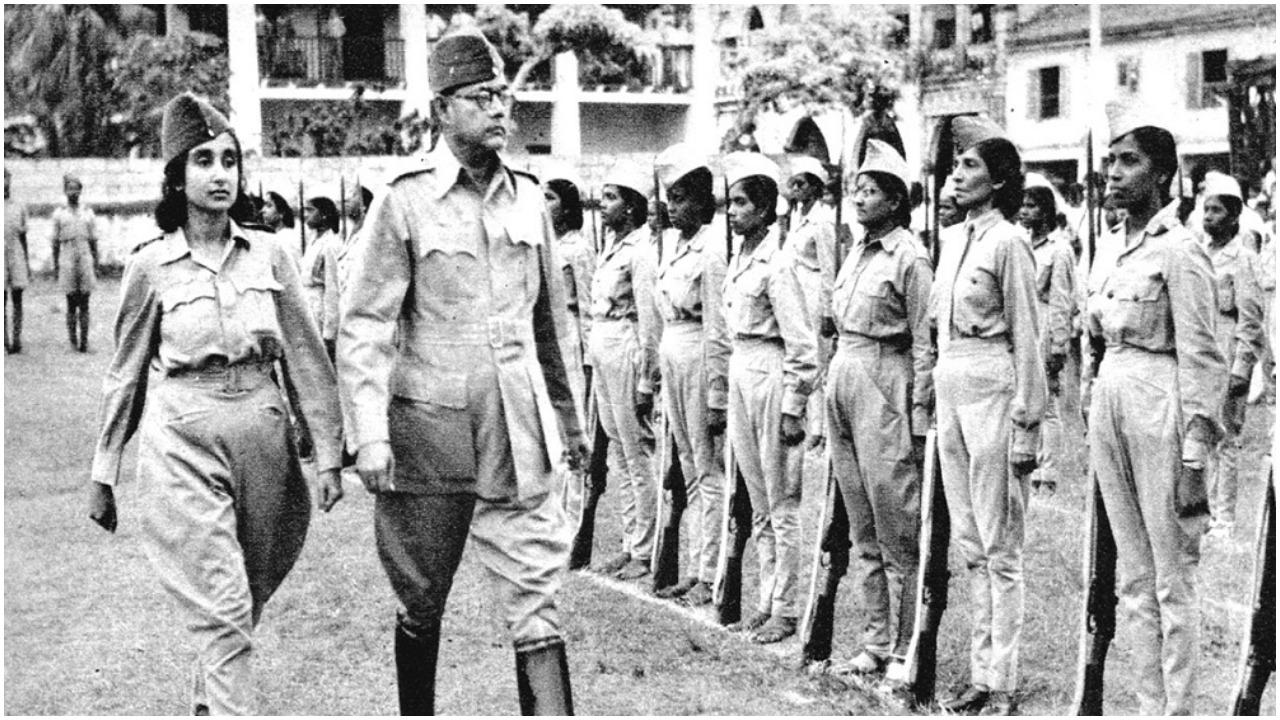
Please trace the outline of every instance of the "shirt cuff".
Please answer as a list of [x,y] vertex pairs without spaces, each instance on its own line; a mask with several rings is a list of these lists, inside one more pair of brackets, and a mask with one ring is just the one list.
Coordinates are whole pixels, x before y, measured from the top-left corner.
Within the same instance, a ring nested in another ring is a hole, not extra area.
[[1011,453],[1018,453],[1026,455],[1034,455],[1038,452],[1039,446],[1039,427],[1028,429],[1019,427],[1015,425],[1012,429],[1011,448]]
[[99,451],[93,456],[91,471],[91,480],[96,483],[113,487],[117,485],[121,466],[121,454],[113,452]]
[[782,411],[784,414],[791,415],[797,418],[804,418],[807,405],[807,395],[798,392],[791,388],[785,388],[782,405]]

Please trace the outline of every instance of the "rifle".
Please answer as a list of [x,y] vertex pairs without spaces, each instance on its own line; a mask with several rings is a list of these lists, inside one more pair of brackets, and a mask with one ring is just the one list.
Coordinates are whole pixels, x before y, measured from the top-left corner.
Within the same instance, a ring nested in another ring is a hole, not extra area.
[[299,211],[297,220],[299,227],[299,233],[301,249],[301,253],[305,256],[307,245],[306,234],[305,230],[306,226],[304,209],[305,205],[303,181],[300,177],[298,183]]
[[1235,690],[1231,714],[1258,716],[1263,693],[1275,669],[1276,611],[1275,595],[1276,577],[1276,538],[1274,464],[1268,470],[1268,478],[1256,544],[1254,573],[1252,614],[1245,638],[1239,679]]
[[[937,430],[935,425],[926,432],[924,465],[922,469],[921,525],[918,548],[919,560],[915,588],[916,603],[911,639],[904,662],[910,701],[917,708],[926,707],[933,702],[936,683],[938,633],[947,604],[949,579],[948,558],[950,539],[950,518],[944,490],[937,444]],[[938,265],[940,254],[940,233],[938,207],[941,183],[937,176],[937,168],[949,166],[953,151],[950,125],[951,116],[942,119],[935,133],[926,170],[929,174],[929,192],[933,193],[931,248],[931,257],[934,267]]]
[[[1076,686],[1073,702],[1073,715],[1101,715],[1103,710],[1104,670],[1107,652],[1115,633],[1117,596],[1115,588],[1116,546],[1096,474],[1091,470],[1089,474],[1087,541],[1083,569],[1086,591],[1082,603],[1082,625],[1079,643]],[[1092,134],[1091,130],[1087,135],[1087,161],[1090,170],[1086,178],[1087,211],[1089,215],[1088,264],[1090,271],[1096,255],[1096,238],[1093,221],[1094,212]],[[1095,378],[1106,346],[1099,338],[1090,338],[1090,355]]]
[[[849,519],[828,449],[824,469],[826,498],[821,515],[814,562],[810,575],[807,602],[799,631],[803,663],[827,661],[832,651],[835,608],[839,585],[849,568],[851,547]],[[843,261],[842,215],[844,180],[843,160],[845,128],[842,117],[841,156],[837,164],[837,174],[835,218],[835,237],[833,246],[835,275],[839,276]]]
[[600,497],[605,493],[607,486],[607,457],[608,438],[595,412],[589,412],[589,418],[594,428],[591,452],[587,475],[586,495],[583,506],[581,522],[570,554],[569,569],[580,569],[588,566],[591,561],[594,539],[595,517]]
[[340,175],[339,209],[340,213],[340,235],[345,243],[347,236],[347,210],[346,205],[347,201],[345,181],[345,176]]
[[907,680],[912,700],[916,707],[924,707],[932,703],[936,684],[937,640],[941,620],[947,604],[949,578],[948,561],[950,534],[949,511],[946,501],[938,453],[936,427],[927,431],[922,484],[922,512],[919,545],[920,561],[915,590],[917,600],[911,641],[905,661]]
[[[806,663],[826,661],[831,657],[836,597],[839,584],[849,568],[851,547],[849,519],[829,458],[826,467],[826,498],[821,516],[818,545],[808,587],[808,599],[799,632],[802,650],[802,661]],[[822,561],[825,552],[828,561]]]
[[[725,439],[725,467],[729,480],[728,491],[725,495],[721,526],[721,539],[713,597],[719,623],[726,626],[741,620],[742,577],[742,562],[746,544],[750,537],[752,524],[752,506],[744,480],[734,461],[732,444]],[[733,235],[728,216],[729,200],[729,181],[724,177],[726,263],[731,265],[733,257]]]
[[[588,427],[594,427],[587,476],[587,482],[581,520],[570,555],[569,569],[580,569],[590,565],[594,541],[595,517],[600,497],[606,492],[608,471],[607,460],[609,440],[600,421],[592,388],[590,367],[583,362]],[[596,230],[596,208],[592,190],[588,200],[592,233],[592,247],[594,255],[598,257],[602,251],[600,236]],[[582,337],[579,329],[580,350]],[[585,351],[582,355],[585,361]]]

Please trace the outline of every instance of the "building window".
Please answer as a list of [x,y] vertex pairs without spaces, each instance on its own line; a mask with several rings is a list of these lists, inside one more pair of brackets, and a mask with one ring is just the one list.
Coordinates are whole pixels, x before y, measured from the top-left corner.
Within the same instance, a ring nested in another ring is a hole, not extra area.
[[1066,93],[1065,70],[1060,65],[1031,70],[1028,79],[1028,116],[1032,119],[1041,120],[1062,117],[1066,106]]
[[1119,60],[1117,64],[1117,86],[1122,89],[1130,93],[1137,93],[1139,86],[1139,59],[1132,57],[1127,57]]
[[1191,109],[1213,108],[1221,104],[1213,86],[1227,81],[1227,49],[1214,49],[1189,54],[1187,76],[1187,106]]
[[972,5],[970,9],[970,22],[971,36],[970,41],[975,44],[979,44],[993,42],[992,13],[993,5]]
[[940,17],[935,20],[935,47],[938,49],[946,49],[952,47],[955,43],[955,17]]

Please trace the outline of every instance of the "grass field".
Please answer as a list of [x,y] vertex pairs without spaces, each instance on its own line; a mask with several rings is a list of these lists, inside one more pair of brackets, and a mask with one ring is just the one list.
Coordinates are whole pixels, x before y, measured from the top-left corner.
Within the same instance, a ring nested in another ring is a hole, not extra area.
[[[9,714],[180,714],[186,711],[186,686],[192,654],[174,606],[162,592],[142,555],[131,479],[120,489],[121,521],[119,533],[110,537],[86,520],[82,496],[95,440],[97,398],[108,355],[117,284],[103,283],[93,297],[90,355],[68,351],[60,296],[46,283],[28,291],[24,354],[5,358],[4,527],[5,578],[4,711]],[[713,627],[708,610],[689,611],[642,596],[648,582],[626,585],[575,572],[568,576],[560,599],[568,636],[575,701],[579,714],[721,714],[780,715],[893,714],[901,712],[835,678],[809,676],[798,667],[796,641],[764,648]],[[264,714],[393,714],[397,710],[391,644],[395,605],[373,549],[371,499],[356,482],[346,482],[347,497],[329,515],[316,515],[302,558],[268,608],[257,635],[256,676]],[[1079,610],[1083,507],[1080,481],[1068,481],[1054,499],[1032,501],[1026,552],[1028,590],[1021,662],[1024,713],[1063,714],[1071,698]],[[1205,546],[1200,578],[1204,612],[1198,712],[1217,715],[1226,711],[1247,611],[1251,548],[1270,413],[1251,406],[1242,476],[1239,527],[1231,541]],[[436,707],[445,714],[513,714],[517,711],[513,656],[482,569],[465,556],[446,612]],[[968,628],[964,582],[954,581],[940,644],[940,691],[964,685]],[[1127,637],[1121,628],[1108,667],[1107,711],[1135,713]],[[838,611],[836,658],[850,656],[860,623],[847,580]],[[618,540],[612,495],[606,494],[600,506],[597,554],[613,551]],[[816,530],[819,457],[810,457],[805,509],[807,548]],[[1066,460],[1069,478],[1080,477],[1079,447]],[[1264,701],[1263,713],[1275,714],[1274,685]],[[752,584],[755,561],[750,546],[744,567]],[[962,567],[953,554],[951,571],[960,578]],[[1079,438],[1078,422],[1068,435]]]

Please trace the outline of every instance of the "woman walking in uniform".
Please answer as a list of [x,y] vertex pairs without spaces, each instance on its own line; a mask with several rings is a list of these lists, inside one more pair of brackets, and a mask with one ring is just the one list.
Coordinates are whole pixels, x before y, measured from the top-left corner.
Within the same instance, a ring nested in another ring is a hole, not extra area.
[[743,476],[752,507],[752,532],[759,562],[759,597],[756,612],[729,629],[750,632],[755,643],[775,643],[795,634],[799,615],[798,586],[801,534],[799,518],[802,476],[788,472],[788,456],[802,453],[806,404],[818,373],[816,337],[794,259],[782,250],[776,212],[779,167],[759,153],[738,152],[725,157],[728,192],[728,220],[733,231],[742,238],[740,248],[728,267],[724,293],[726,325],[732,341],[729,369],[728,440],[732,445],[734,461]]
[[89,310],[89,299],[96,283],[96,271],[99,260],[96,231],[96,217],[93,211],[79,203],[83,185],[76,176],[68,174],[63,179],[67,203],[54,211],[52,247],[55,277],[67,301],[66,324],[71,348],[82,353],[88,352]]
[[1012,714],[1016,712],[1017,664],[1024,609],[1023,544],[1029,473],[1034,467],[1046,396],[1035,294],[1035,263],[1029,243],[1011,221],[1021,206],[1023,195],[1022,163],[1016,148],[993,127],[963,116],[952,121],[958,156],[949,180],[965,222],[944,230],[931,303],[937,331],[938,357],[934,373],[940,466],[951,520],[953,545],[958,548],[968,569],[971,611],[970,686],[941,707],[960,713]]
[[294,265],[271,236],[242,229],[252,210],[245,192],[239,145],[225,117],[203,101],[185,93],[168,102],[163,119],[164,193],[155,214],[163,235],[139,248],[126,264],[116,325],[116,349],[104,384],[100,432],[90,479],[90,518],[113,533],[117,516],[114,495],[124,447],[140,426],[142,439],[137,461],[144,545],[164,587],[179,601],[198,649],[191,701],[195,713],[252,714],[257,710],[250,675],[252,633],[265,605],[299,556],[309,521],[310,499],[292,442],[281,382],[298,388],[299,412],[311,430],[319,471],[321,508],[327,511],[342,495],[339,477],[340,424],[335,377],[306,304]]
[[[23,322],[23,293],[28,284],[30,275],[27,242],[27,214],[25,205],[12,201],[10,197],[11,174],[7,167],[4,171],[5,279],[6,309],[6,352],[16,354],[22,351],[21,337]],[[10,320],[8,310],[11,303],[13,312]]]
[[1116,127],[1110,145],[1107,190],[1128,216],[1101,239],[1088,282],[1085,329],[1094,352],[1085,372],[1088,415],[1089,464],[1097,479],[1116,544],[1117,591],[1126,621],[1131,624],[1140,714],[1193,714],[1195,663],[1199,652],[1200,613],[1196,581],[1201,536],[1209,519],[1202,474],[1210,449],[1220,436],[1218,413],[1226,392],[1226,367],[1214,335],[1215,298],[1213,270],[1204,249],[1177,220],[1178,201],[1170,199],[1169,186],[1178,169],[1175,138],[1162,127]]
[[593,393],[602,427],[608,438],[608,466],[610,476],[617,479],[620,515],[623,531],[623,549],[602,563],[598,570],[629,581],[649,574],[656,532],[657,486],[652,467],[653,435],[641,406],[652,405],[652,395],[646,400],[640,399],[657,359],[643,340],[653,331],[653,263],[649,256],[648,193],[653,182],[637,167],[625,163],[612,169],[605,177],[601,198],[601,210],[606,240],[595,271],[591,296],[592,331],[588,356],[593,369]]
[[682,142],[667,149],[655,161],[659,179],[666,191],[669,220],[677,239],[673,247],[664,248],[656,282],[656,302],[663,328],[659,348],[663,408],[685,480],[693,531],[689,533],[689,567],[680,582],[656,592],[661,597],[681,597],[689,606],[710,603],[719,550],[724,475],[723,457],[715,439],[723,434],[726,426],[728,341],[721,300],[727,262],[722,233],[713,230],[715,203],[712,174],[698,150]]
[[[849,517],[865,620],[860,651],[850,663],[853,673],[870,674],[889,668],[888,677],[898,682],[906,679],[900,659],[906,655],[913,631],[921,486],[921,457],[933,402],[931,374],[935,358],[928,326],[928,301],[933,272],[928,254],[909,230],[910,211],[907,162],[886,142],[869,140],[863,166],[858,170],[852,204],[865,232],[838,275],[828,310],[839,335],[828,378],[827,406],[830,456]],[[894,624],[893,596],[900,596]]]

